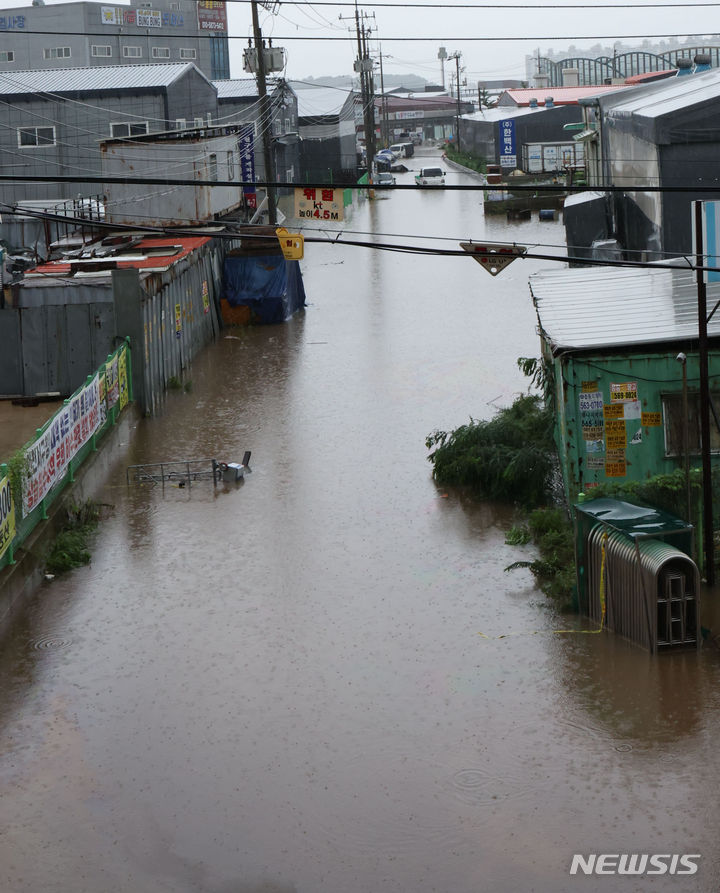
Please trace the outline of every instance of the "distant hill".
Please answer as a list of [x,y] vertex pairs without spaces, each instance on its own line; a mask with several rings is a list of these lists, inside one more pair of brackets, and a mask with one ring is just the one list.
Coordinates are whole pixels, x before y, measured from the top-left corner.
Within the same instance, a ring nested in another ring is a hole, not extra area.
[[[387,73],[384,77],[384,85],[386,90],[401,86],[406,87],[409,92],[422,91],[428,81],[421,77],[411,74],[399,75]],[[334,76],[309,77],[301,79],[305,83],[320,86],[326,86],[349,90],[354,87],[359,89],[358,79],[351,76]],[[376,74],[376,88],[379,92],[380,86],[379,78]]]

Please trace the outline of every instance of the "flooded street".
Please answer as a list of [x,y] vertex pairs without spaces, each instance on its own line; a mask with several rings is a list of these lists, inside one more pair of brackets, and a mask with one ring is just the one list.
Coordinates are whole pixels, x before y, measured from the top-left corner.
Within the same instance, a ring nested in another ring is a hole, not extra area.
[[[432,483],[425,435],[491,415],[528,387],[515,359],[540,353],[527,275],[552,263],[518,259],[495,279],[470,258],[421,257],[331,244],[306,244],[303,266],[308,309],[285,325],[228,330],[191,365],[192,389],[169,394],[161,414],[142,421],[103,498],[114,507],[98,531],[91,565],[47,585],[5,636],[0,657],[0,892],[23,893],[562,893],[566,891],[717,891],[720,887],[718,768],[720,652],[651,656],[610,636],[553,633],[582,622],[555,614],[527,571],[504,572],[505,566],[530,554],[503,541],[515,515],[509,508],[470,504]],[[513,223],[483,217],[479,192],[407,191],[359,205],[343,226],[347,238],[431,244],[451,248],[467,238],[520,242],[548,255],[565,237],[559,221]],[[253,471],[241,485],[127,489],[125,464],[207,456],[238,462],[250,448]],[[592,853],[701,854],[697,876],[591,877],[569,875],[572,855]],[[478,182],[451,172],[448,183]]]

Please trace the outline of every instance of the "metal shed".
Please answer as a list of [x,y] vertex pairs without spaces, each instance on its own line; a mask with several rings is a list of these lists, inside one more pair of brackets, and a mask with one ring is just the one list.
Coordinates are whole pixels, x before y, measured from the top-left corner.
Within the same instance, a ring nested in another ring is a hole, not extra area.
[[698,567],[690,556],[692,549],[693,527],[682,520],[662,511],[613,499],[599,499],[577,505],[577,542],[580,598],[583,611],[597,623],[652,652],[700,647],[699,591],[700,583]]

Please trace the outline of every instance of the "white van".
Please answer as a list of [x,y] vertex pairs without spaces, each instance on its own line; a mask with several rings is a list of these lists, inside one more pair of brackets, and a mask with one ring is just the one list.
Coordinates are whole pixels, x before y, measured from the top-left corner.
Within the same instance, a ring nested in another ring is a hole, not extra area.
[[439,167],[428,167],[424,168],[421,168],[414,178],[417,185],[445,185],[445,173],[443,169]]

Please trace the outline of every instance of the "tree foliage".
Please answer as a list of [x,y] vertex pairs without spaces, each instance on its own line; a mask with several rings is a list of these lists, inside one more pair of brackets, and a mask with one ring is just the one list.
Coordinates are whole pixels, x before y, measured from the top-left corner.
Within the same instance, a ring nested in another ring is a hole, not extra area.
[[440,484],[463,486],[476,497],[518,503],[526,508],[548,504],[551,498],[555,465],[551,413],[545,409],[539,396],[530,394],[519,396],[510,407],[500,410],[491,421],[473,420],[451,432],[435,430],[426,440],[427,447],[432,450],[428,458],[433,465],[433,476]]

